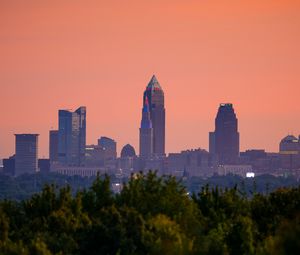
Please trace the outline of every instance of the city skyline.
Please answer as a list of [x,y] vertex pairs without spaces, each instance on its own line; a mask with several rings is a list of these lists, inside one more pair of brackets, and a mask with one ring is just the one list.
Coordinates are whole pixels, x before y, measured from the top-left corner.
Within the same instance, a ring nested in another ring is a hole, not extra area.
[[[154,82],[158,84],[158,86],[160,86],[154,74],[153,74],[151,79],[143,93],[144,94],[143,99],[143,109],[144,111],[146,101],[148,105],[148,103],[147,88],[151,85],[153,85],[153,80],[154,78]],[[207,147],[204,147],[200,145],[197,147],[198,146],[192,147],[185,147],[177,151],[178,152],[182,151],[186,149],[195,149],[200,148],[209,151],[210,143],[210,134],[213,132],[208,131],[208,143]],[[59,113],[60,112],[69,112],[73,110],[74,109],[67,108],[63,108],[66,110],[61,110],[57,109]],[[118,155],[120,154],[122,147],[127,144],[121,145],[119,143],[119,147],[117,147]],[[220,107],[228,105],[234,105],[231,103],[219,103],[218,107]],[[103,136],[103,134],[99,134],[98,138],[92,142],[90,143],[87,142],[86,144],[95,144],[97,143],[97,139],[101,136]],[[46,155],[39,155],[40,158],[47,158],[50,152],[48,150]],[[138,145],[133,147],[137,150],[141,149],[140,148],[140,144],[139,143]],[[57,131],[54,129],[56,128],[52,127],[51,128],[48,132],[55,131]],[[279,150],[279,140],[277,144],[278,149],[274,151],[274,152],[278,152]],[[252,149],[257,149],[257,147],[249,148],[247,147],[243,150]],[[294,135],[298,136],[298,134],[288,133],[285,134],[290,135]],[[175,152],[175,151],[168,151],[167,154],[170,153]],[[49,149],[50,140],[48,140],[48,147]],[[59,122],[58,120],[58,125],[56,129],[59,129]],[[264,149],[267,147],[262,147],[258,149]],[[75,112],[82,108],[81,106],[80,108],[75,111]],[[14,152],[9,155],[10,156],[14,154]],[[83,107],[83,108],[87,108],[85,107]],[[25,133],[27,132],[22,132]],[[88,131],[87,134],[88,136]],[[272,152],[273,152],[273,151],[269,151]]]
[[20,6],[2,2],[0,10],[0,51],[1,55],[0,68],[1,107],[4,111],[0,128],[0,159],[14,154],[14,133],[39,133],[39,157],[48,157],[48,133],[50,128],[57,129],[57,110],[84,105],[88,108],[87,127],[87,144],[95,144],[100,136],[113,137],[118,143],[118,154],[125,143],[130,143],[138,152],[141,102],[140,98],[150,77],[156,74],[166,93],[165,104],[167,109],[166,124],[166,153],[201,147],[208,150],[208,132],[214,129],[215,110],[220,103],[232,102],[239,119],[239,126],[241,151],[254,148],[278,152],[280,139],[290,133],[298,136],[300,129],[300,105],[298,101],[300,78],[299,48],[300,38],[298,31],[300,25],[299,4],[295,1],[267,2],[253,1],[249,5],[231,2],[221,4],[172,1],[160,1],[146,4],[133,1],[129,5],[113,2],[104,4],[95,2],[74,4],[45,2],[35,5],[29,0],[26,5],[20,2]]

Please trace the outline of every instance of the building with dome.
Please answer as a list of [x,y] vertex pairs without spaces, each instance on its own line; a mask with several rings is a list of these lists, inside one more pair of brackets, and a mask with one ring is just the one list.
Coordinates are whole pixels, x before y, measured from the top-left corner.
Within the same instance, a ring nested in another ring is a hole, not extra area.
[[118,160],[119,169],[122,173],[125,176],[129,177],[138,167],[138,158],[137,158],[135,150],[133,146],[129,144],[127,144],[122,148],[121,152],[121,156]]
[[136,157],[136,153],[134,147],[132,145],[128,144],[127,144],[122,148],[121,153],[121,158],[132,157]]
[[282,169],[288,169],[290,170],[300,168],[300,146],[299,139],[297,138],[293,135],[287,135],[280,141],[279,148],[280,164]]
[[299,154],[299,148],[300,150],[299,143],[299,139],[297,138],[293,135],[287,135],[287,136],[283,138],[280,142],[279,146],[279,150],[280,154]]

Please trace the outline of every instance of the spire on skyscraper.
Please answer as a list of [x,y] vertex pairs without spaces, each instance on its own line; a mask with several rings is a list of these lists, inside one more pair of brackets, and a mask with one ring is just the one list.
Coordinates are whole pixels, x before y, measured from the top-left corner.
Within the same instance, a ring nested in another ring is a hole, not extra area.
[[147,86],[147,89],[150,89],[148,90],[153,89],[151,90],[155,89],[153,90],[157,89],[162,90],[162,89],[155,75],[153,75],[150,81]]

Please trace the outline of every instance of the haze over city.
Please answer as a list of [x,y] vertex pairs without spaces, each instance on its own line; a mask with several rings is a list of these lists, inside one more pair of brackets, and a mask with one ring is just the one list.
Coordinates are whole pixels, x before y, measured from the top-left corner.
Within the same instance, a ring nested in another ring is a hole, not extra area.
[[233,103],[239,122],[241,150],[254,148],[278,151],[279,140],[289,133],[298,135],[300,128],[299,112],[300,56],[299,46],[300,42],[300,3],[296,1],[254,1],[248,2],[226,1],[150,1],[109,2],[99,1],[1,1],[0,6],[0,81],[2,115],[0,129],[0,159],[14,154],[14,133],[39,133],[39,157],[48,156],[48,133],[50,128],[57,129],[58,109],[75,109],[81,105],[87,106],[87,144],[93,144],[102,135],[114,138],[118,143],[118,151],[128,142],[137,149],[142,105],[142,94],[152,75],[156,75],[165,92],[166,124],[166,152],[175,152],[191,148],[208,148],[208,132],[212,131],[219,103]]

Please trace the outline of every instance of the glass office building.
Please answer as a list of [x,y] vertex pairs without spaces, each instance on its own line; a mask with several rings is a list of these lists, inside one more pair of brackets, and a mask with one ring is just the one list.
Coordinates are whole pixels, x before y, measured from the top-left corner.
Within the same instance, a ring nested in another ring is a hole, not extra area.
[[84,166],[85,162],[85,157],[86,135],[86,107],[79,107],[76,111],[72,112],[67,110],[59,110],[59,119],[58,142],[58,159],[59,163],[63,165],[74,166]]

